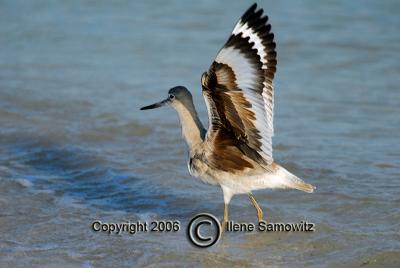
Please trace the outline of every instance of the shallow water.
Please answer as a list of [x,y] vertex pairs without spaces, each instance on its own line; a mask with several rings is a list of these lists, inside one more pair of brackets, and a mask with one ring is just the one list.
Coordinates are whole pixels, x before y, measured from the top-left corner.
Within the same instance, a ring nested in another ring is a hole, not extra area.
[[[306,220],[317,224],[315,233],[273,233],[263,234],[227,233],[214,248],[201,250],[189,245],[184,232],[159,234],[109,235],[90,231],[93,220],[113,222],[159,219],[181,220],[183,228],[195,213],[206,212],[222,217],[222,194],[220,188],[206,185],[188,175],[186,163],[186,149],[181,137],[176,114],[169,108],[140,113],[139,108],[165,97],[168,88],[181,83],[191,89],[201,116],[206,124],[206,113],[200,90],[200,77],[224,42],[237,19],[250,3],[154,1],[145,3],[97,1],[68,1],[61,3],[46,1],[0,1],[0,267],[98,267],[178,265],[223,266],[322,267],[400,267],[400,90],[400,34],[400,3],[396,1],[266,1],[259,3],[269,15],[276,38],[278,54],[278,72],[276,80],[274,156],[276,161],[318,188],[314,195],[293,191],[261,191],[254,193],[271,222],[298,222]],[[255,212],[245,196],[235,196],[231,203],[230,218],[240,222],[256,221]]]

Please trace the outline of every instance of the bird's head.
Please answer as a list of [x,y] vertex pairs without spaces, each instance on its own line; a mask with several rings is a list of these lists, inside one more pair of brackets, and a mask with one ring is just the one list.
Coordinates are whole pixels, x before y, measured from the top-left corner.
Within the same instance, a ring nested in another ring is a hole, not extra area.
[[178,86],[171,88],[168,92],[168,97],[165,99],[159,102],[140,108],[140,110],[145,110],[158,108],[163,106],[168,105],[176,109],[181,105],[188,107],[193,104],[192,97],[192,96],[190,92],[186,87],[182,86]]

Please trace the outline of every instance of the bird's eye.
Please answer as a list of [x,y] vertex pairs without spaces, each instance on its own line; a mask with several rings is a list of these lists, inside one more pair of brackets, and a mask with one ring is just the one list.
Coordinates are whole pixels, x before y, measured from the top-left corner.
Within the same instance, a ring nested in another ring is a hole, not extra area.
[[172,94],[169,94],[169,99],[172,100],[176,97]]

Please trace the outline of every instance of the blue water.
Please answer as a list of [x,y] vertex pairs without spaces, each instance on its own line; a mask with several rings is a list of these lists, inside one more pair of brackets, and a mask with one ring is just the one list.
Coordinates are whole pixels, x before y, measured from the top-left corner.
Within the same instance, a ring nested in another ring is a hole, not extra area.
[[[318,188],[314,195],[293,191],[259,191],[254,194],[271,222],[298,222],[305,220],[316,223],[315,233],[225,234],[220,242],[211,249],[200,250],[189,245],[184,231],[167,234],[107,235],[91,231],[90,224],[97,219],[112,222],[159,219],[181,220],[183,228],[192,216],[200,212],[209,212],[221,218],[223,214],[222,191],[190,177],[186,167],[187,154],[175,112],[166,108],[144,113],[138,108],[165,98],[169,87],[185,84],[191,91],[203,122],[207,124],[205,105],[201,97],[200,76],[208,68],[217,52],[228,37],[236,21],[251,3],[246,1],[196,2],[170,1],[120,2],[100,1],[0,1],[0,267],[57,267],[182,266],[361,267],[398,267],[400,263],[400,88],[400,15],[400,1],[310,1],[259,1],[269,16],[276,39],[278,56],[278,69],[275,81],[274,154],[276,161]],[[256,222],[256,214],[246,196],[235,196],[231,202],[230,216],[234,221]]]

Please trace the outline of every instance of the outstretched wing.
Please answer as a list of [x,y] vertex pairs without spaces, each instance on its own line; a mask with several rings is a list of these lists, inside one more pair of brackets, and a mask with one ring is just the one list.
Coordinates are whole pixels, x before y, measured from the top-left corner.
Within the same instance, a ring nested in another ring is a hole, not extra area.
[[[231,158],[239,157],[240,161],[234,161],[239,166],[246,166],[246,158],[258,162],[269,164],[273,162],[272,153],[273,120],[273,80],[276,69],[276,55],[274,37],[267,16],[262,16],[263,9],[256,10],[258,5],[254,4],[244,14],[236,25],[229,39],[217,55],[208,72],[203,74],[202,81],[203,94],[207,105],[209,117],[209,127],[207,138],[213,141],[215,148],[236,150],[236,154],[231,154]],[[242,155],[238,154],[236,149],[221,145],[221,140],[230,138]]]

